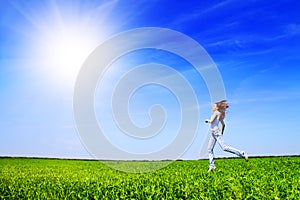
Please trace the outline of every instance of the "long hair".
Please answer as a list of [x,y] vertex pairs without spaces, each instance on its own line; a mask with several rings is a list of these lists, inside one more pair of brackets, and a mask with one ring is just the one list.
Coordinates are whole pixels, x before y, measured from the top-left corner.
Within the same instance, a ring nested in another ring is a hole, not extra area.
[[227,100],[223,100],[221,101],[216,103],[218,110],[221,114],[221,118],[224,119],[226,115],[226,110],[229,106],[227,102]]

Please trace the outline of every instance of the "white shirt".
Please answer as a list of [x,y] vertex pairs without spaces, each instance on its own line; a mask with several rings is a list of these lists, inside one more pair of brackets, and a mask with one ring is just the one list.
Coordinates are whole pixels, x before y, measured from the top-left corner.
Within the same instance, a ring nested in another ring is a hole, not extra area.
[[211,130],[214,131],[218,131],[220,129],[219,126],[219,121],[221,114],[219,111],[215,111],[212,116],[212,119],[214,119],[211,123]]

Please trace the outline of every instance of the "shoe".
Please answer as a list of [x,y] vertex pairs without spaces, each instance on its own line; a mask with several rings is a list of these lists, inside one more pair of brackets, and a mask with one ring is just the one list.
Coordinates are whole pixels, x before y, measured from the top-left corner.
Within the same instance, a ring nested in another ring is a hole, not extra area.
[[214,166],[212,167],[210,167],[208,171],[209,172],[210,172],[216,169],[216,167]]
[[244,157],[246,161],[247,162],[249,158],[248,157],[248,156],[244,150],[242,153],[242,154]]

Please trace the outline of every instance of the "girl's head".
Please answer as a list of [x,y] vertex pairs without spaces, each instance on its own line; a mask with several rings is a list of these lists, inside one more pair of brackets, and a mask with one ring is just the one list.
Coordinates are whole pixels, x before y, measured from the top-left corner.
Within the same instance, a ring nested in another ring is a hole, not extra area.
[[218,110],[221,114],[221,117],[224,118],[225,118],[226,112],[226,110],[229,106],[227,102],[225,101],[227,100],[223,100],[219,102],[218,102],[213,105],[213,111],[214,111]]

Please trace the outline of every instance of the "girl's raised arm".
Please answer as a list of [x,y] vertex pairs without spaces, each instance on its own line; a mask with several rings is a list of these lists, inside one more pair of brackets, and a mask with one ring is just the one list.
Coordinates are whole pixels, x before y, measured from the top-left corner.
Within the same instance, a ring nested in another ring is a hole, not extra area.
[[212,116],[211,115],[211,119],[206,119],[205,122],[207,123],[211,123],[216,119],[217,115],[215,112],[214,112]]

